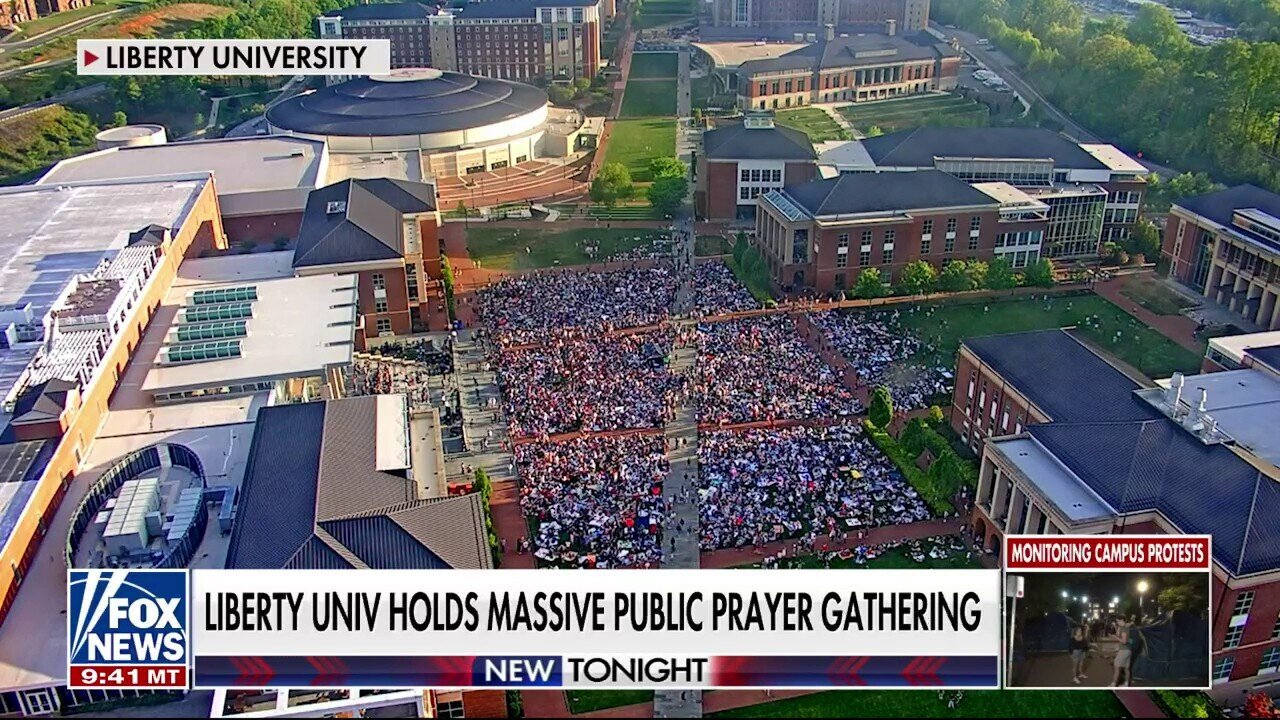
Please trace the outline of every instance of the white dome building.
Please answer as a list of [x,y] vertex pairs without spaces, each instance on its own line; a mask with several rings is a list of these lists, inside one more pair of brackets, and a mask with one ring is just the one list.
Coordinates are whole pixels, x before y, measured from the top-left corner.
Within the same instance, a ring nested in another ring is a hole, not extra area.
[[354,78],[308,94],[296,96],[269,109],[266,116],[272,133],[294,135],[326,141],[330,154],[350,154],[422,151],[424,168],[436,175],[453,176],[502,168],[538,157],[548,118],[548,97],[542,89],[516,82],[429,69],[400,69],[387,76]]

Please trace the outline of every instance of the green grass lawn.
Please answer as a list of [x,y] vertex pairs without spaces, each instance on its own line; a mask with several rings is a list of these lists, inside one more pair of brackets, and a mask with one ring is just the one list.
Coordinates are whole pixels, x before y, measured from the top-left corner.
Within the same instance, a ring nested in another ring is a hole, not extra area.
[[698,235],[695,239],[695,255],[700,256],[716,256],[728,254],[732,252],[732,241],[722,236],[714,235]]
[[925,96],[856,104],[838,110],[857,128],[865,132],[875,126],[886,132],[922,126],[980,126],[989,123],[989,110],[976,101],[956,95],[929,95]]
[[652,158],[675,155],[676,128],[674,119],[643,119],[621,120],[613,123],[604,162],[619,162],[627,166],[634,182],[648,182],[652,180],[649,167]]
[[678,74],[678,55],[674,53],[637,53],[632,56],[629,79],[676,78]]
[[654,694],[652,690],[601,690],[597,691],[575,690],[569,690],[565,692],[570,714],[577,714],[641,703],[652,703]]
[[1165,286],[1164,284],[1153,276],[1142,276],[1129,279],[1121,290],[1121,294],[1148,310],[1159,315],[1176,315],[1185,309],[1193,307],[1197,304]]
[[934,690],[916,691],[830,691],[712,714],[708,717],[855,718],[889,717],[1054,718],[1121,718],[1129,716],[1122,705],[1111,691],[965,691],[958,708],[950,709]]
[[[1047,306],[1044,300],[1020,299],[970,303],[917,304],[915,312],[901,314],[902,323],[935,349],[928,361],[948,367],[952,366],[962,338],[1077,325],[1080,334],[1152,378],[1169,377],[1175,371],[1196,372],[1202,358],[1170,340],[1126,313],[1106,299],[1093,294],[1065,297],[1056,297]],[[1091,316],[1098,318],[1097,329],[1085,327],[1085,320]],[[1116,331],[1122,333],[1121,341],[1115,342]],[[936,308],[931,315],[923,311],[929,307]]]
[[626,85],[620,117],[670,117],[675,115],[677,84],[674,78],[655,80],[643,80],[629,79]]
[[[599,262],[615,254],[638,247],[651,244],[663,234],[659,231],[641,228],[620,229],[588,228],[565,230],[538,227],[496,228],[481,225],[472,227],[466,235],[470,258],[480,261],[483,267],[511,271]],[[583,245],[588,241],[598,244],[599,251],[594,259],[587,255]]]
[[778,124],[804,132],[813,143],[835,140],[849,140],[849,134],[824,111],[816,108],[804,108],[777,112],[775,117]]

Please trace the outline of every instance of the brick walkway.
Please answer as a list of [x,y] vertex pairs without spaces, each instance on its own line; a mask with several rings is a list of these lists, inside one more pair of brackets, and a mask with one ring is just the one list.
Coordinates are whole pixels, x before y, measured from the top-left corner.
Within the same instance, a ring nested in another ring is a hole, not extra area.
[[1147,277],[1144,275],[1124,275],[1093,284],[1093,291],[1112,302],[1123,310],[1177,343],[1198,354],[1204,353],[1205,343],[1195,337],[1196,321],[1183,315],[1159,315],[1142,307],[1121,292],[1127,283],[1136,278]]
[[[878,527],[868,531],[866,537],[859,540],[856,533],[851,533],[849,538],[843,542],[837,541],[829,543],[828,552],[855,548],[860,545],[876,545],[903,540],[916,539],[959,533],[964,523],[959,519],[937,519],[906,524]],[[777,554],[785,549],[792,553],[796,545],[796,540],[786,540],[768,544],[759,549],[749,547],[719,550],[702,553],[701,568],[728,568],[758,563],[765,557]]]

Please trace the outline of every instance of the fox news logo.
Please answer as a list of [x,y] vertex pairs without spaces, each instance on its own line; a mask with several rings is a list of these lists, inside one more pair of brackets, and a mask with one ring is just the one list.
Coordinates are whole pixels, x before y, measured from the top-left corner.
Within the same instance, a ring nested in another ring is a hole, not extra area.
[[189,653],[187,577],[183,570],[69,570],[68,605],[68,655],[71,687],[162,688],[186,688]]

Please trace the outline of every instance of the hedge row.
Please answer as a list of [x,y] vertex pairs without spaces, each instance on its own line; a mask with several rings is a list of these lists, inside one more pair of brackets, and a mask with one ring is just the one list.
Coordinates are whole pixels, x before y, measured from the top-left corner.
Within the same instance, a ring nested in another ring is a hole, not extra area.
[[909,452],[889,433],[876,427],[868,421],[864,421],[864,427],[872,442],[893,461],[935,514],[941,515],[955,511],[948,492],[934,483],[926,472],[917,467]]

